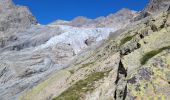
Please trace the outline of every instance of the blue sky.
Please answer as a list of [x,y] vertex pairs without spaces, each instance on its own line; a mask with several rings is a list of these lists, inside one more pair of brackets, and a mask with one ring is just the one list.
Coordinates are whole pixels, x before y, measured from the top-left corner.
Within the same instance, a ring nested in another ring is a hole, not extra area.
[[15,4],[23,5],[28,6],[31,11],[33,14],[41,24],[47,24],[54,21],[58,19],[66,20],[70,20],[78,16],[83,16],[94,19],[95,18],[101,16],[105,16],[111,13],[113,13],[123,8],[127,8],[135,10],[141,10],[145,7],[148,2],[148,0],[13,0]]

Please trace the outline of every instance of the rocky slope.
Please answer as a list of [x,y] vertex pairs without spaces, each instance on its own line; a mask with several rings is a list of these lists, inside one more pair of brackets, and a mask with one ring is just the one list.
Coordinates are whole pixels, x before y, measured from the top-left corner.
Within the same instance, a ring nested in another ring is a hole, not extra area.
[[[94,48],[100,44],[106,39],[107,39],[111,32],[114,32],[121,28],[115,26],[111,27],[105,25],[99,27],[94,24],[90,23],[91,27],[87,27],[87,25],[83,25],[79,28],[79,22],[73,20],[74,25],[66,24],[56,24],[42,25],[38,24],[37,20],[31,13],[27,7],[15,5],[11,0],[0,0],[0,100],[12,100],[17,99],[24,93],[29,90],[33,87],[40,83],[58,70],[68,67],[69,64],[73,62],[75,58],[79,58],[78,56],[82,53],[86,51]],[[122,18],[125,19],[121,22],[120,20],[120,25],[122,24],[124,25],[126,19],[129,21],[129,16],[133,17],[135,15],[134,11],[130,12],[130,10],[128,11],[133,15],[123,15]],[[116,17],[115,21],[119,20]]]
[[67,68],[59,71],[52,75],[46,80],[26,93],[19,99],[34,100],[44,100],[48,99],[59,100],[118,100],[138,100],[159,99],[168,100],[170,97],[169,93],[170,83],[169,77],[170,65],[170,57],[169,53],[170,45],[170,21],[170,15],[169,11],[166,11],[150,17],[143,20],[139,24],[132,27],[115,33],[120,34],[116,39],[111,35],[109,39],[101,45],[95,49],[86,52],[86,53],[79,56],[74,63],[73,63]]
[[[168,9],[168,0],[152,0],[144,10],[140,12],[136,12],[125,9],[118,12],[118,13],[103,17],[93,20],[82,17],[77,18],[72,21],[59,21],[46,25],[39,25],[34,17],[27,17],[33,15],[24,7],[16,6],[9,0],[0,0],[0,4],[5,2],[10,7],[4,6],[5,12],[0,15],[4,15],[9,16],[8,10],[16,14],[21,13],[22,17],[17,17],[19,15],[12,15],[11,20],[16,17],[24,21],[19,22],[7,21],[6,17],[2,17],[2,21],[12,24],[14,23],[14,28],[9,27],[0,34],[3,46],[0,47],[0,99],[5,100],[12,100],[16,99],[25,100],[106,100],[138,100],[159,99],[168,100],[170,97],[170,74],[170,27],[170,9]],[[155,5],[160,6],[166,2],[166,8],[156,10]],[[22,12],[15,12],[17,7],[24,8]],[[27,23],[25,26],[21,27],[17,26]],[[115,25],[119,20],[119,23]]]

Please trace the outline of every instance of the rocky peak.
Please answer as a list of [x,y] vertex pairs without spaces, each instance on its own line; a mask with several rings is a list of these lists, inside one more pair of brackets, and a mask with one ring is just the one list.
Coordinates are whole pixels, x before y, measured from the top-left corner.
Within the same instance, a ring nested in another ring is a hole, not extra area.
[[101,18],[100,18],[96,20],[98,23],[97,25],[100,26],[104,26],[115,27],[119,29],[128,25],[132,19],[136,16],[136,11],[135,11],[128,9],[124,8],[119,11],[113,14],[108,15],[108,16]]
[[119,15],[124,14],[122,15],[129,14],[134,14],[136,11],[131,10],[127,8],[124,8],[120,10],[116,13],[115,14],[115,15]]
[[75,18],[70,22],[75,26],[81,26],[90,22],[92,20],[82,16],[79,16]]
[[0,0],[0,9],[10,8],[10,7],[14,6],[12,0]]
[[17,6],[10,0],[0,0],[0,34],[1,32],[5,33],[3,32],[8,31],[9,34],[11,30],[13,34],[14,32],[13,28],[14,29],[22,29],[26,28],[31,25],[33,24],[37,24],[37,21],[35,17],[34,18],[32,14],[27,7],[23,6]]
[[110,19],[115,19],[119,20],[119,21],[132,19],[136,13],[137,12],[126,8],[124,8],[114,14],[111,14],[105,18],[112,20]]
[[3,47],[9,43],[10,45],[11,43],[11,38],[13,43],[14,42],[12,38],[10,37],[15,37],[14,41],[15,40],[17,40],[19,36],[15,36],[17,35],[21,32],[24,32],[21,34],[26,34],[24,33],[26,29],[30,28],[32,25],[36,25],[37,24],[37,20],[36,19],[32,14],[27,7],[23,6],[17,6],[11,1],[13,0],[0,0],[0,48]]
[[151,13],[164,10],[167,10],[170,5],[170,0],[150,0],[149,4],[148,4],[144,10],[149,12],[153,12]]

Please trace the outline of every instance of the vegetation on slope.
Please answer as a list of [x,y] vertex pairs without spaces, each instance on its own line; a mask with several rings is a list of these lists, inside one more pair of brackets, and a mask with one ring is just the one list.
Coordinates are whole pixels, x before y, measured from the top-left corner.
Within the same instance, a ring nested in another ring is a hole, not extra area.
[[[87,67],[89,67],[89,66],[94,64],[96,62],[87,62],[89,63],[82,64],[82,66],[77,70]],[[72,69],[68,71],[72,74],[74,74],[76,72],[74,71],[78,71],[74,69]]]
[[90,63],[82,64],[83,65],[79,68],[84,68],[94,64],[96,62],[88,62]]
[[98,72],[90,74],[86,79],[82,80],[79,81],[75,83],[75,84],[70,87],[60,95],[52,100],[77,100],[81,98],[83,98],[83,94],[84,94],[89,91],[91,91],[95,89],[94,84],[94,82],[99,80],[103,78],[108,75],[108,73],[111,71],[106,71],[102,72]]
[[120,46],[131,40],[134,36],[133,34],[132,36],[128,36],[122,39],[120,45]]

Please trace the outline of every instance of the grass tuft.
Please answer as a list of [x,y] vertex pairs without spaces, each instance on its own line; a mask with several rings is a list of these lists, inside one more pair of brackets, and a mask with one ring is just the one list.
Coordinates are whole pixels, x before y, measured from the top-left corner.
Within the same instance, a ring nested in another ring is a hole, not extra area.
[[74,74],[75,70],[74,72],[74,69],[68,71],[72,74]]
[[88,62],[90,63],[82,64],[82,67],[81,65],[80,69],[83,68],[87,67],[94,64],[96,62]]
[[134,36],[133,34],[132,36],[128,36],[122,39],[120,45],[120,46],[131,40]]
[[170,49],[170,46],[166,46],[168,47],[159,48],[161,49],[151,51],[145,54],[141,59],[141,64],[143,65],[147,63],[149,59],[150,59],[156,55],[162,52],[163,50]]

